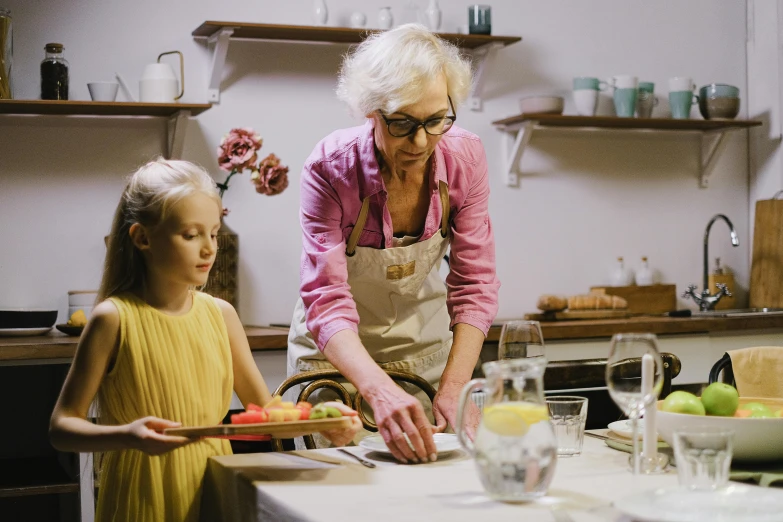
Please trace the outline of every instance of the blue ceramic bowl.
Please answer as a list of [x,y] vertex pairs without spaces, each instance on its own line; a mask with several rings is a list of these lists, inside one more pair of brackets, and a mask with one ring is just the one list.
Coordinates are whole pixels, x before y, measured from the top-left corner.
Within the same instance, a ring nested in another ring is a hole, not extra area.
[[699,94],[700,98],[739,98],[739,88],[730,85],[713,83],[713,84],[706,85],[700,88]]

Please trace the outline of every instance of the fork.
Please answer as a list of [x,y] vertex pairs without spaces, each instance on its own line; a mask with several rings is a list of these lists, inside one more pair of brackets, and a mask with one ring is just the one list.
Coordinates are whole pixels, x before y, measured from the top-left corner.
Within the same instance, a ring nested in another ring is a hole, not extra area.
[[364,466],[368,468],[376,468],[375,464],[366,460],[365,459],[346,450],[342,448],[338,448],[338,451],[349,456],[353,458],[359,462]]

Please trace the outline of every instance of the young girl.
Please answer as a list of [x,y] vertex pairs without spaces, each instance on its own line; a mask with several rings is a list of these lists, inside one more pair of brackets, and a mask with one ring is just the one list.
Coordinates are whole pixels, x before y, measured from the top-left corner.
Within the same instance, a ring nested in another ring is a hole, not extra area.
[[[131,177],[114,216],[97,307],[82,334],[73,363],[52,416],[50,431],[51,442],[58,450],[80,452],[107,452],[103,461],[97,511],[98,521],[194,521],[198,519],[201,485],[209,456],[231,454],[230,442],[220,439],[192,439],[165,435],[160,431],[171,427],[219,424],[228,411],[233,389],[243,403],[265,404],[272,398],[254,361],[239,316],[230,304],[193,289],[204,285],[215,258],[222,207],[214,182],[205,171],[188,162],[158,160],[145,165]],[[349,442],[361,425],[354,416],[352,428],[323,434],[338,446]],[[88,408],[97,395],[100,425],[87,420]],[[343,414],[355,415],[354,410],[340,404]]]

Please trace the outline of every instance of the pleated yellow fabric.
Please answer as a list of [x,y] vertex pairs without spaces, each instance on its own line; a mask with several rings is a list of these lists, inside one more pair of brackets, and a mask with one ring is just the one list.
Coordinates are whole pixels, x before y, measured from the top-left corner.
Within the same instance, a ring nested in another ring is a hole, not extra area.
[[[104,380],[99,391],[100,423],[112,425],[126,424],[146,416],[154,416],[180,422],[183,426],[218,425],[229,410],[233,386],[232,360],[227,331],[221,310],[211,296],[194,290],[192,309],[182,316],[171,316],[157,310],[131,294],[110,298],[119,311],[121,321],[120,344],[114,365]],[[209,456],[231,454],[230,442],[219,439],[205,439],[160,456],[150,456],[137,450],[108,451],[103,457],[96,519],[100,522],[114,521],[153,522],[198,521],[201,487]]]

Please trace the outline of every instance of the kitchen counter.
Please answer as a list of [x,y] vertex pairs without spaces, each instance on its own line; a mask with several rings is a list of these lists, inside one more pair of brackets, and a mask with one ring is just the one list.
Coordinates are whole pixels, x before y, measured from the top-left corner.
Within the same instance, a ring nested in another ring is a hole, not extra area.
[[[623,319],[582,320],[541,322],[544,337],[547,341],[607,338],[616,333],[631,332],[646,332],[662,335],[706,334],[720,332],[735,332],[757,330],[783,329],[783,314],[772,316],[734,317],[706,317],[674,318],[655,316],[645,316]],[[0,363],[8,363],[52,359],[67,363],[74,355],[78,339],[53,330],[45,336],[25,337],[8,337],[0,338]],[[288,329],[284,327],[266,327],[246,326],[245,330],[247,334],[250,346],[252,351],[286,350]],[[487,340],[491,342],[498,342],[501,326],[497,324],[491,328]]]

